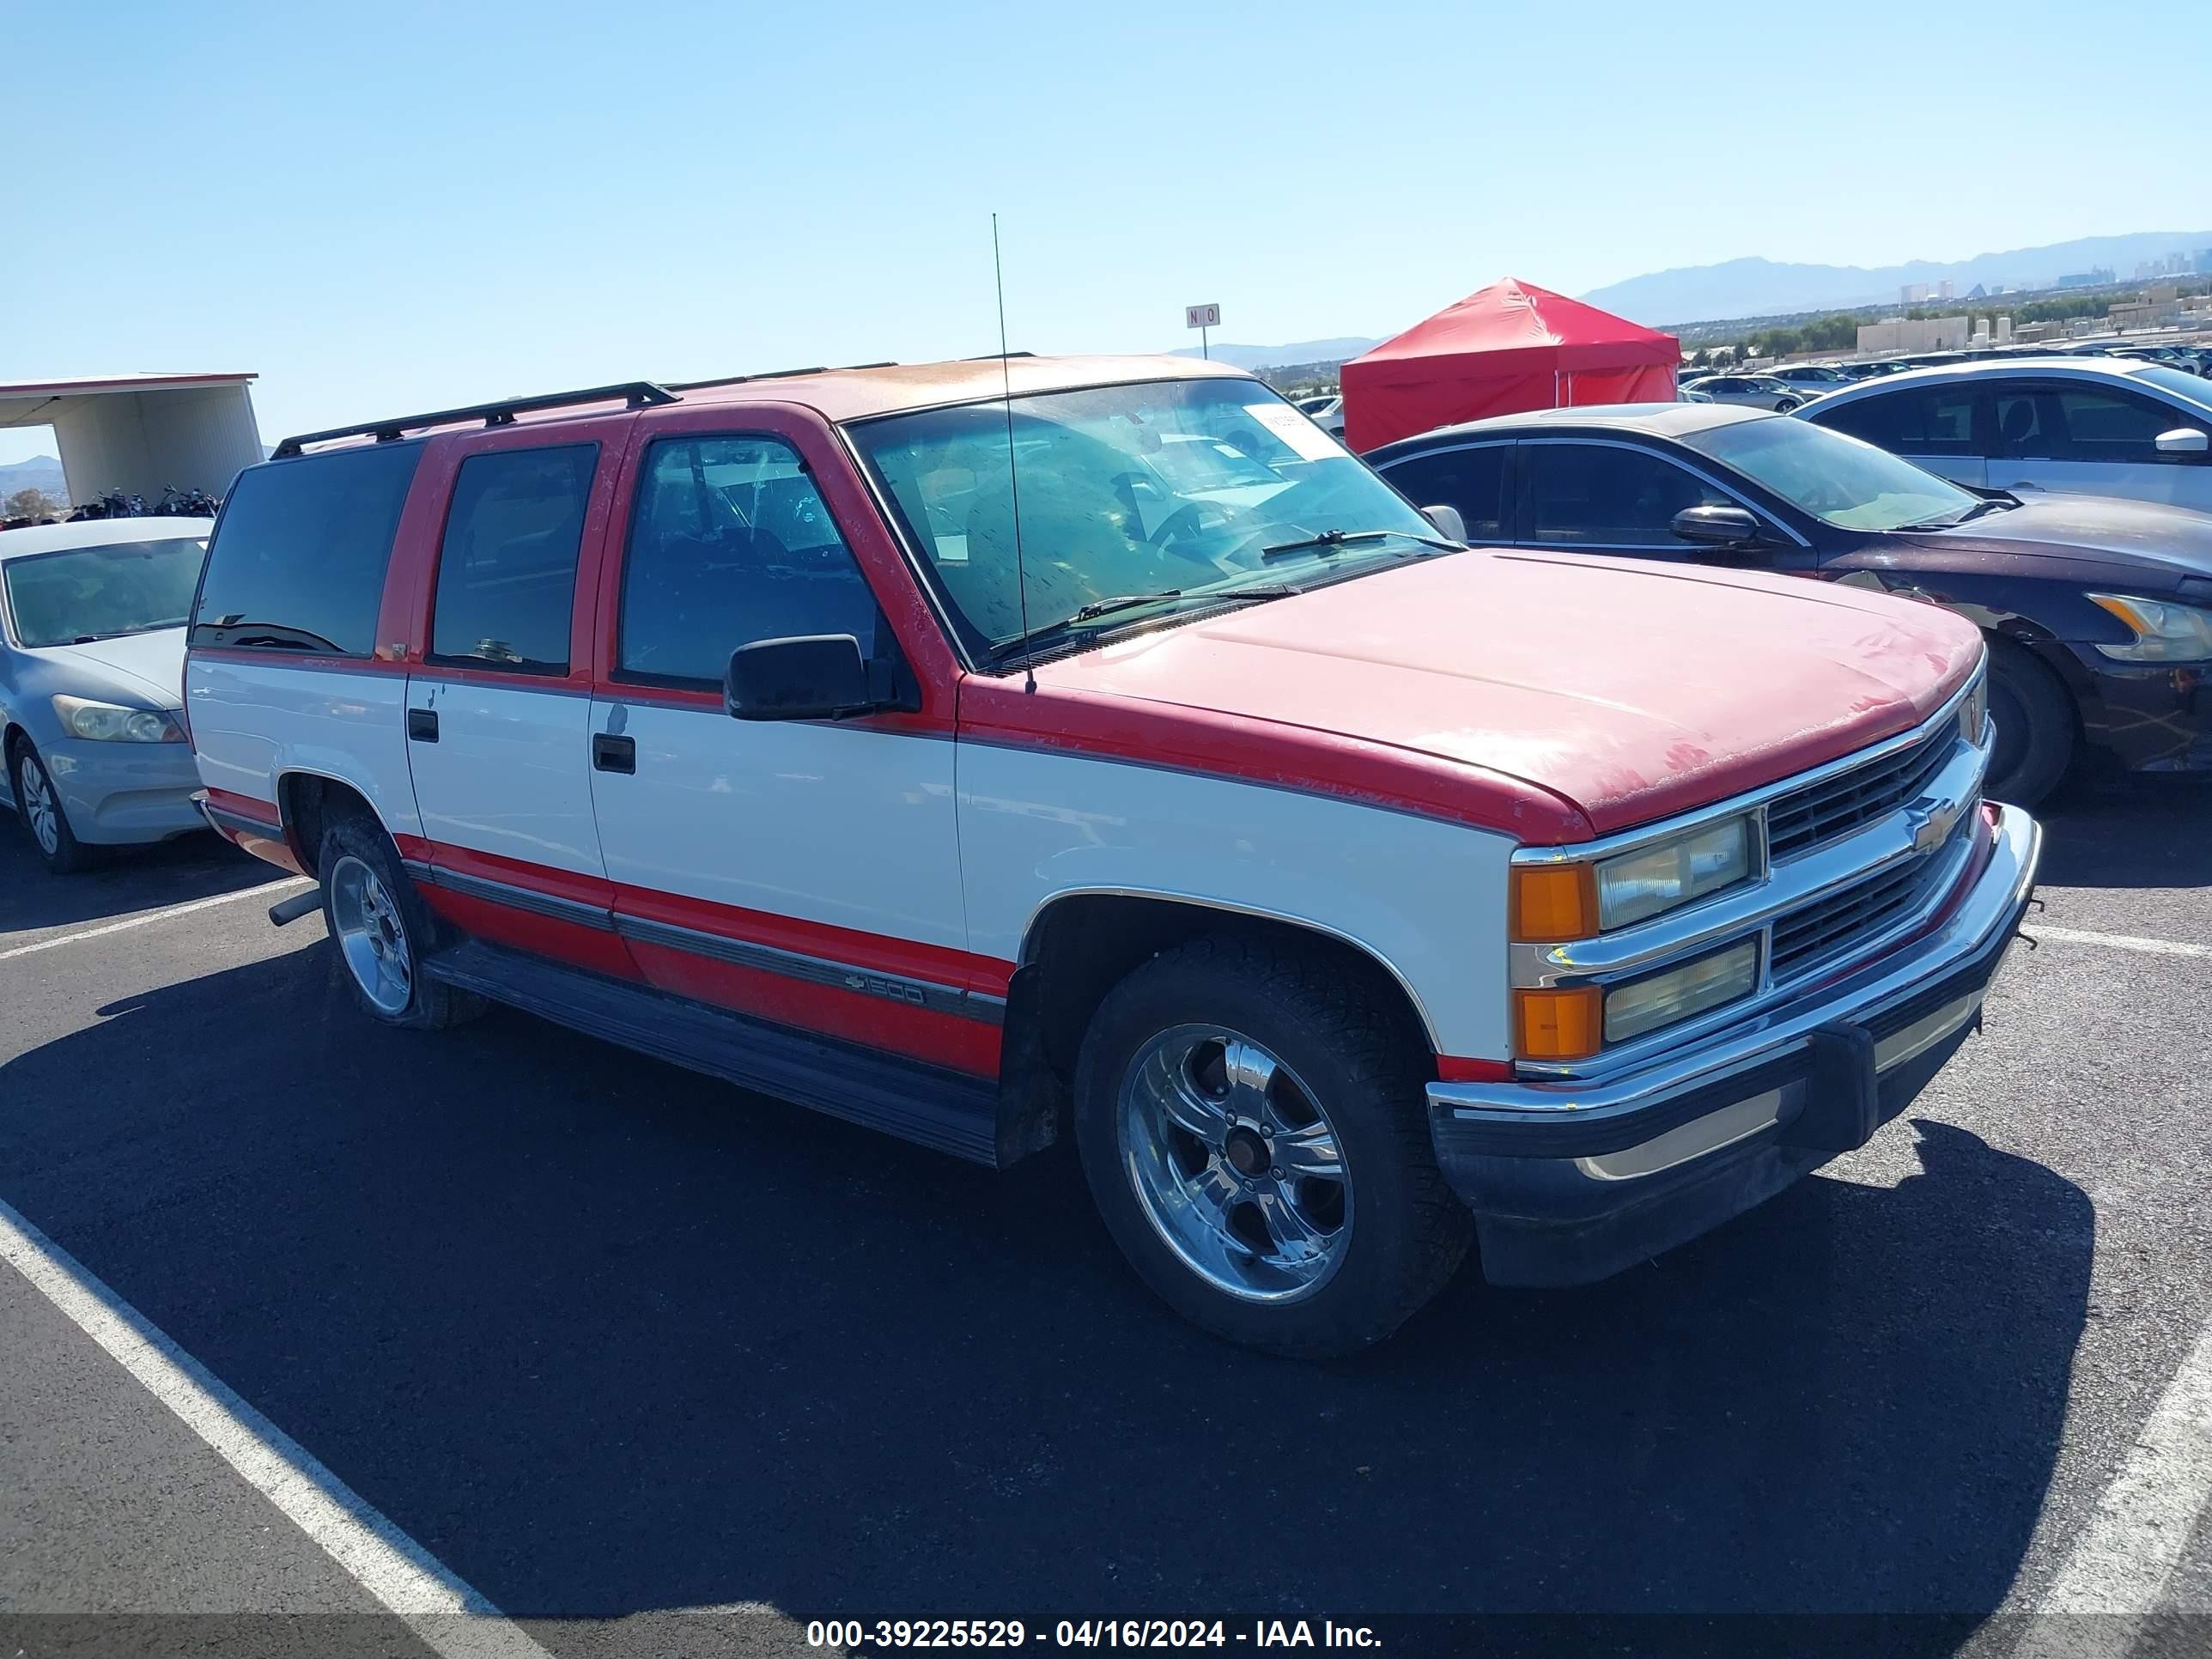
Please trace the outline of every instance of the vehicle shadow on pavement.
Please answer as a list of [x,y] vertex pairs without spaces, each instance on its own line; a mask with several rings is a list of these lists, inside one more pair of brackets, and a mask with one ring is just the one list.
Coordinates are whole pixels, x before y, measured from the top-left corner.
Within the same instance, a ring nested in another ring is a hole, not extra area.
[[2191,775],[2147,775],[2114,780],[2098,786],[2071,784],[2038,810],[2047,829],[2040,882],[2061,887],[2184,887],[2212,885],[2212,778]]
[[132,913],[208,897],[281,878],[283,872],[232,847],[211,832],[188,834],[155,845],[115,848],[106,863],[82,873],[58,878],[46,869],[12,811],[0,806],[0,949],[10,934],[99,923]]
[[1103,1237],[1071,1158],[1056,1153],[999,1176],[682,1073],[506,1012],[442,1036],[386,1031],[354,1013],[324,951],[309,948],[111,1006],[97,1024],[0,1065],[0,1098],[48,1104],[0,1118],[0,1194],[492,1601],[520,1618],[598,1620],[648,1610],[764,1601],[796,1616],[1622,1612],[1948,1613],[1891,1627],[1883,1651],[1945,1652],[2013,1583],[2051,1476],[2090,1283],[2090,1201],[2051,1170],[1932,1121],[1890,1126],[1917,1139],[1922,1170],[1890,1190],[1817,1176],[1711,1237],[1598,1287],[1545,1293],[1492,1291],[1469,1273],[1384,1349],[1328,1367],[1255,1358],[1187,1328],[1150,1299]]

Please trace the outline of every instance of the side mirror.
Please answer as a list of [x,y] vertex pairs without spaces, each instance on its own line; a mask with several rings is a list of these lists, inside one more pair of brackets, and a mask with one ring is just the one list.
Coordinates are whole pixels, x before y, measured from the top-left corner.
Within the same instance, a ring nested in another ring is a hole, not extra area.
[[866,712],[879,704],[871,695],[870,677],[856,638],[849,634],[781,638],[757,641],[738,647],[730,657],[725,687],[726,712],[736,719],[753,720],[833,720]]
[[2154,447],[2160,454],[2203,454],[2212,447],[2212,440],[2203,429],[2184,427],[2166,431],[2159,434],[2154,441]]
[[1443,538],[1463,544],[1468,541],[1468,533],[1463,517],[1456,508],[1449,505],[1437,504],[1420,508],[1423,515]]
[[1750,549],[1765,543],[1759,520],[1752,512],[1743,507],[1703,506],[1685,509],[1673,517],[1670,527],[1676,537],[1693,544],[1721,549]]

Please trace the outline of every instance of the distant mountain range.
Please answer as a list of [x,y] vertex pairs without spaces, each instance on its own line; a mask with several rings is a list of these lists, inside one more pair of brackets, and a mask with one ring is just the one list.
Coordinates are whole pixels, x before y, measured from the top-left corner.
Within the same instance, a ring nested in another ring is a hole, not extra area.
[[[1251,372],[1291,365],[1340,362],[1356,356],[1380,343],[1376,338],[1350,337],[1301,342],[1275,346],[1212,343],[1210,357]],[[1180,349],[1172,354],[1195,358],[1202,355],[1199,347]]]
[[0,500],[26,488],[37,488],[56,500],[64,499],[65,492],[63,469],[58,460],[53,457],[36,456],[18,463],[0,465]]
[[1985,253],[1957,262],[1917,261],[1875,268],[1778,263],[1758,257],[1643,275],[1584,293],[1581,299],[1642,324],[1658,325],[1896,304],[1904,286],[1950,281],[1960,297],[1974,287],[2049,287],[2068,275],[2108,268],[2122,281],[2131,280],[2137,264],[2212,248],[2212,230],[2193,232],[2154,232],[2081,239],[2044,246]]

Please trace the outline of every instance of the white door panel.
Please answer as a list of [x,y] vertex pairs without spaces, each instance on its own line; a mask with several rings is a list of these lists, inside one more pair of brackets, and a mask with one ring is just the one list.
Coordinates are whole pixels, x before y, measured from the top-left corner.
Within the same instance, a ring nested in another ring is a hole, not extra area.
[[950,949],[966,949],[953,799],[953,743],[829,723],[740,721],[715,708],[603,699],[592,702],[591,729],[634,739],[635,773],[590,773],[608,877],[618,884]]
[[289,773],[307,773],[342,781],[361,793],[390,833],[420,835],[404,735],[404,680],[393,672],[305,669],[273,652],[265,664],[193,657],[186,664],[185,699],[198,767],[204,785],[276,805],[281,781]]
[[434,842],[595,877],[605,874],[593,817],[589,764],[590,698],[579,688],[521,689],[417,675],[409,680],[408,708],[436,714],[437,741],[407,741],[422,834]]
[[2135,463],[2021,459],[2015,460],[2000,459],[1990,463],[1993,479],[2008,489],[2025,485],[2051,492],[2113,496],[2183,507],[2200,511],[2212,510],[2212,466],[2166,463]]

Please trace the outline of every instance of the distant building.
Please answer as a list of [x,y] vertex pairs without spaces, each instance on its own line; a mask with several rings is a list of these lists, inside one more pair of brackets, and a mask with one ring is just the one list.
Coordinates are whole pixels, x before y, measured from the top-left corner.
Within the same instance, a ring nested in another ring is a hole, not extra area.
[[2055,286],[2060,289],[2108,285],[2117,281],[2116,272],[2109,268],[2098,268],[2084,272],[2060,276]]
[[1860,354],[1918,352],[1965,349],[1972,334],[1972,319],[1960,315],[1916,319],[1901,318],[1859,326],[1856,331],[1856,349]]
[[1899,303],[1909,306],[1923,303],[1930,297],[1931,292],[1930,287],[1928,283],[1903,284],[1899,290]]

